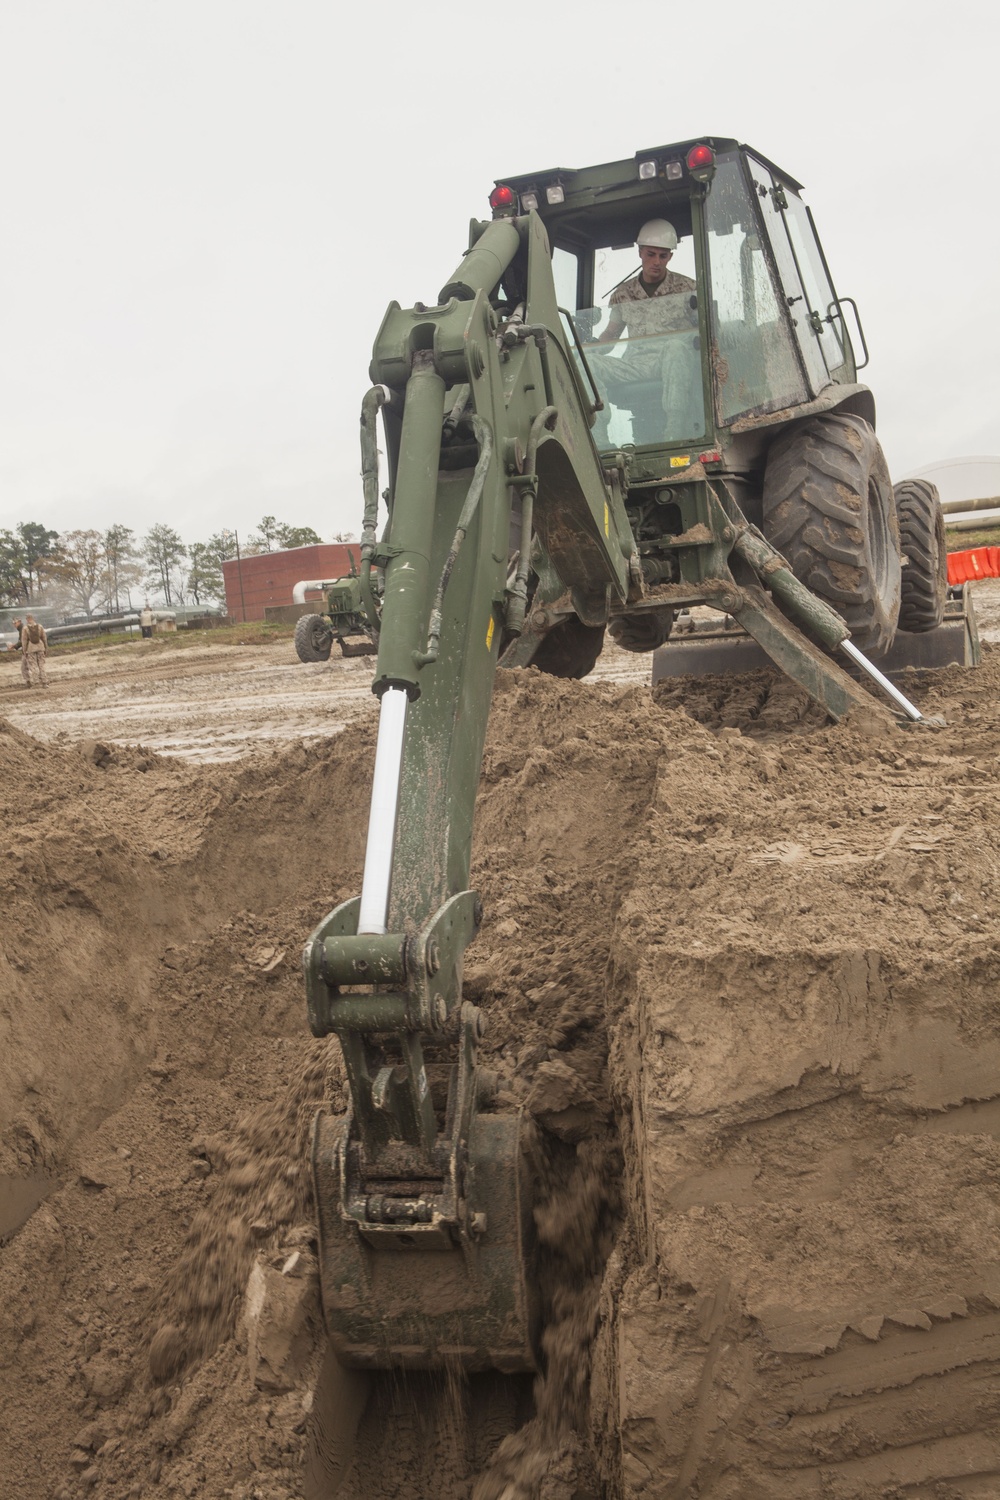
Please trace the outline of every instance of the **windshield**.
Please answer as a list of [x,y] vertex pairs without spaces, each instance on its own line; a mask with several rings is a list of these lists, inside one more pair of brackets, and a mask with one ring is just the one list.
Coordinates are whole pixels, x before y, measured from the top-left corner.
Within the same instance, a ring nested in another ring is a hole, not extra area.
[[605,406],[595,425],[595,440],[599,447],[683,442],[705,434],[700,345],[697,328],[697,305],[692,306],[692,293],[687,292],[650,299],[646,305],[631,303],[622,309],[625,322],[618,324],[607,307],[578,310],[575,320],[586,358]]
[[596,306],[573,310],[573,318],[589,366],[606,407],[598,416],[593,435],[599,447],[677,443],[703,436],[705,429],[701,359],[693,249],[689,240],[678,245],[665,276],[651,297],[641,280],[637,247],[599,247],[594,253],[594,291]]

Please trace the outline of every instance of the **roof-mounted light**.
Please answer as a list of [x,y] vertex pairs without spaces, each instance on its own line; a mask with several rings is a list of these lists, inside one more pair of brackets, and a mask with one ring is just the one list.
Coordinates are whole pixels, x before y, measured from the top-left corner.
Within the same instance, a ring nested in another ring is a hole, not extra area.
[[677,181],[681,179],[683,175],[683,165],[681,161],[677,160],[673,160],[665,163],[664,170],[664,175],[667,181]]
[[651,180],[656,178],[658,173],[658,165],[656,160],[646,160],[638,163],[638,174],[639,180]]
[[546,199],[548,204],[553,205],[562,204],[565,200],[565,192],[562,184],[551,184],[546,189]]
[[494,212],[502,212],[516,207],[516,195],[510,186],[503,184],[496,186],[489,196],[489,203]]
[[715,166],[715,159],[714,152],[709,145],[701,143],[694,146],[689,150],[686,160],[688,169],[695,180],[704,183],[710,181],[714,174]]
[[537,192],[531,190],[521,193],[521,205],[523,210],[528,212],[537,211],[538,205],[538,197]]

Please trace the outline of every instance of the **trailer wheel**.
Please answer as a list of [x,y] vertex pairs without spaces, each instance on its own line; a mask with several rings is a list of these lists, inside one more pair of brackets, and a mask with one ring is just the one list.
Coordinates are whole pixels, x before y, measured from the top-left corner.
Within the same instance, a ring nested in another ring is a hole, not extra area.
[[333,642],[333,632],[323,616],[311,613],[301,616],[295,625],[294,640],[296,652],[300,660],[305,663],[329,660]]
[[581,679],[591,672],[603,648],[604,628],[587,626],[574,614],[562,620],[547,633],[531,660],[531,665],[551,675],[564,678]]
[[920,634],[934,629],[942,623],[947,594],[947,551],[944,519],[937,488],[925,480],[904,480],[893,487],[899,525],[901,549],[903,557],[899,629]]
[[899,617],[901,578],[899,527],[887,465],[872,427],[860,417],[840,412],[816,416],[778,436],[768,454],[763,497],[763,529],[770,543],[785,556],[796,577],[843,617],[858,648],[878,657],[892,645]]

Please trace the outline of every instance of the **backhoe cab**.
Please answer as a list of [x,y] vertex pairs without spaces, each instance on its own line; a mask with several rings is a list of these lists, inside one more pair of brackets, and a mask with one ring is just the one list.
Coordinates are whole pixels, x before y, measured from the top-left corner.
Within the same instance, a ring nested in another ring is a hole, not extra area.
[[[532,1369],[539,1322],[531,1271],[532,1199],[517,1113],[497,1108],[495,1080],[477,1062],[486,1015],[462,995],[464,952],[485,917],[477,893],[468,887],[474,807],[495,670],[501,662],[582,677],[594,664],[608,627],[624,646],[651,651],[667,637],[676,610],[701,603],[730,614],[835,718],[851,711],[888,721],[877,702],[833,660],[832,650],[885,649],[898,625],[901,569],[896,503],[873,428],[874,402],[857,377],[845,318],[796,182],[736,142],[706,137],[599,167],[505,179],[492,194],[493,222],[473,223],[469,251],[432,304],[390,305],[376,342],[360,423],[365,504],[359,573],[346,605],[379,649],[374,681],[380,717],[362,892],[322,920],[304,951],[309,1020],[315,1033],[340,1037],[352,1102],[347,1116],[319,1115],[313,1147],[325,1315],[338,1356],[352,1365]],[[909,558],[901,592],[913,628],[932,629],[945,603],[944,556],[936,494],[907,491]],[[636,234],[649,219],[665,220],[679,241],[669,293],[623,304],[615,289],[637,270]],[[378,420],[382,422],[388,472],[388,518],[381,531]]]
[[[596,432],[602,447],[711,445],[719,437],[731,448],[736,437],[785,417],[843,405],[872,422],[875,408],[870,393],[856,385],[855,359],[841,301],[834,289],[812,219],[795,180],[735,141],[709,139],[638,153],[635,159],[580,171],[558,171],[508,180],[495,191],[495,215],[537,210],[553,243],[553,273],[561,307],[571,316],[608,409]],[[648,298],[625,338],[605,348],[598,342],[607,329],[615,291],[640,271],[635,245],[642,223],[662,216],[674,227],[679,243],[668,270],[694,282],[694,289]],[[614,375],[613,360],[648,371],[647,379],[628,385]],[[739,461],[764,454],[764,444],[739,444]]]
[[[491,200],[495,217],[538,213],[551,240],[553,277],[567,336],[572,339],[583,387],[601,398],[592,433],[607,465],[618,470],[648,592],[618,609],[612,632],[626,648],[651,650],[667,637],[675,608],[690,605],[700,583],[718,588],[720,533],[711,496],[762,533],[786,559],[793,574],[846,620],[854,644],[877,658],[889,651],[897,629],[926,632],[941,623],[946,589],[943,529],[936,494],[916,496],[904,485],[895,496],[876,437],[873,394],[858,382],[851,326],[868,354],[853,299],[839,297],[799,183],[759,154],[733,140],[708,137],[636,153],[632,159],[576,171],[557,169],[499,181]],[[665,218],[678,236],[668,275],[686,287],[649,297],[636,283],[640,267],[635,243],[643,223]],[[901,557],[899,522],[922,543]]]

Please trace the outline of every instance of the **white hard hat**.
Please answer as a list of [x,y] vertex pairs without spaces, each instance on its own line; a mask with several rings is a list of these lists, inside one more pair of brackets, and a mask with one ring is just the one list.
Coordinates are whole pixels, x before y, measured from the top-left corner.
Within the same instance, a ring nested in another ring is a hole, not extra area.
[[664,219],[652,219],[644,224],[638,233],[636,242],[639,247],[648,246],[672,251],[676,249],[678,241],[678,236],[673,226]]

